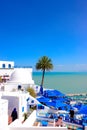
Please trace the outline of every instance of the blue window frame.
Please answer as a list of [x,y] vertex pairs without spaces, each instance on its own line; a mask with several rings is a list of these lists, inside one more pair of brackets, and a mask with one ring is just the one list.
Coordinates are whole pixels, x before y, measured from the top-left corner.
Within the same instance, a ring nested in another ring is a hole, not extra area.
[[8,64],[8,68],[11,68],[11,64]]
[[2,68],[5,68],[6,67],[5,64],[2,64]]
[[28,97],[26,101],[29,101],[30,99]]
[[31,103],[34,103],[34,100],[32,100]]
[[22,112],[24,112],[24,107],[22,107]]
[[18,85],[18,90],[21,90],[22,86],[20,85]]

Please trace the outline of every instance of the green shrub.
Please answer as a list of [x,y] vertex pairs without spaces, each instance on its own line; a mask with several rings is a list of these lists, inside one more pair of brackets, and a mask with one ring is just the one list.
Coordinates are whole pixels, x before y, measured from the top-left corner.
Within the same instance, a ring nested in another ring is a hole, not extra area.
[[28,118],[28,114],[26,113],[23,114],[24,120],[24,121]]

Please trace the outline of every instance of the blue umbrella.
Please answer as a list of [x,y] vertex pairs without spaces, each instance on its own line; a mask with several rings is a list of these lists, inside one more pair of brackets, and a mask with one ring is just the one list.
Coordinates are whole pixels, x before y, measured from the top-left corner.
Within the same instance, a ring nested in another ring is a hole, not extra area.
[[56,90],[45,90],[44,92],[44,96],[49,97],[55,97],[53,98],[63,96],[65,95],[60,92]]
[[56,109],[61,107],[61,109],[66,106],[68,106],[62,102],[56,101],[52,101],[50,102],[46,102],[46,104],[48,107],[52,107],[56,108]]
[[81,104],[75,104],[73,107],[77,108],[79,111],[83,105]]
[[63,102],[67,101],[65,100],[67,99],[60,97],[58,98],[52,100],[54,101]]
[[50,99],[43,96],[40,97],[36,99],[38,100],[38,101],[42,103],[49,102]]
[[87,105],[84,105],[80,108],[79,113],[82,114],[87,114]]

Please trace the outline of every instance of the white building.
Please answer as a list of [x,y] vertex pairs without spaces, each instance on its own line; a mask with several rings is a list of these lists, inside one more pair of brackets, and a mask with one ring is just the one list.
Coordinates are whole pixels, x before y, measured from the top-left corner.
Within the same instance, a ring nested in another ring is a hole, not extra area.
[[14,70],[14,62],[12,61],[0,61],[0,74],[1,78],[5,80],[6,79],[8,79],[10,75],[11,75]]
[[12,74],[11,75],[9,81],[8,81],[4,84],[5,88],[4,87],[5,91],[13,91],[14,89],[17,90],[20,85],[22,89],[24,89],[29,86],[34,86],[34,80],[32,80],[32,68],[16,68]]
[[28,108],[27,107],[27,99],[29,98],[29,94],[30,93],[26,92],[27,93],[19,91],[17,92],[1,92],[2,94],[1,98],[7,100],[8,100],[8,109],[7,107],[8,113],[8,117],[12,115],[11,114],[14,108],[16,108],[18,115],[18,119],[22,120],[23,116],[23,114],[27,112]]
[[0,69],[10,69],[14,68],[14,62],[12,61],[0,61]]
[[[12,61],[13,62],[9,61],[11,62],[7,61],[0,61],[0,77],[1,75],[2,79],[6,79],[3,81],[5,81],[4,83],[0,85],[0,90],[7,91],[13,91],[14,89],[18,89],[19,84],[23,89],[29,86],[33,86],[34,84],[34,80],[32,78],[32,69],[31,67],[27,67],[26,69],[26,67],[16,68],[14,66],[14,62]],[[7,77],[9,77],[9,81],[8,79]]]

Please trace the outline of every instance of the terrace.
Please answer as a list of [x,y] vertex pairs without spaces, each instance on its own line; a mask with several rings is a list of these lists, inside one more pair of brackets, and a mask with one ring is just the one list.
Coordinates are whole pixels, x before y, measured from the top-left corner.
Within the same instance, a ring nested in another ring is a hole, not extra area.
[[[59,129],[64,130],[69,130],[67,129],[72,130],[83,130],[83,125],[80,124],[75,122],[71,122],[65,119],[64,121],[63,119],[63,126],[61,126],[55,127],[55,119],[39,116],[41,115],[37,116],[36,112],[37,113],[35,109],[30,116],[29,116],[27,120],[24,121],[26,122],[21,123],[19,119],[18,121],[18,119],[13,122],[9,125],[9,130],[26,130],[30,129],[31,130],[35,129],[35,130],[39,129],[43,130],[41,129],[46,129],[47,130],[52,129],[52,130],[56,129],[61,130]],[[87,127],[85,126],[84,130],[87,130]],[[18,125],[19,123],[19,127]]]

